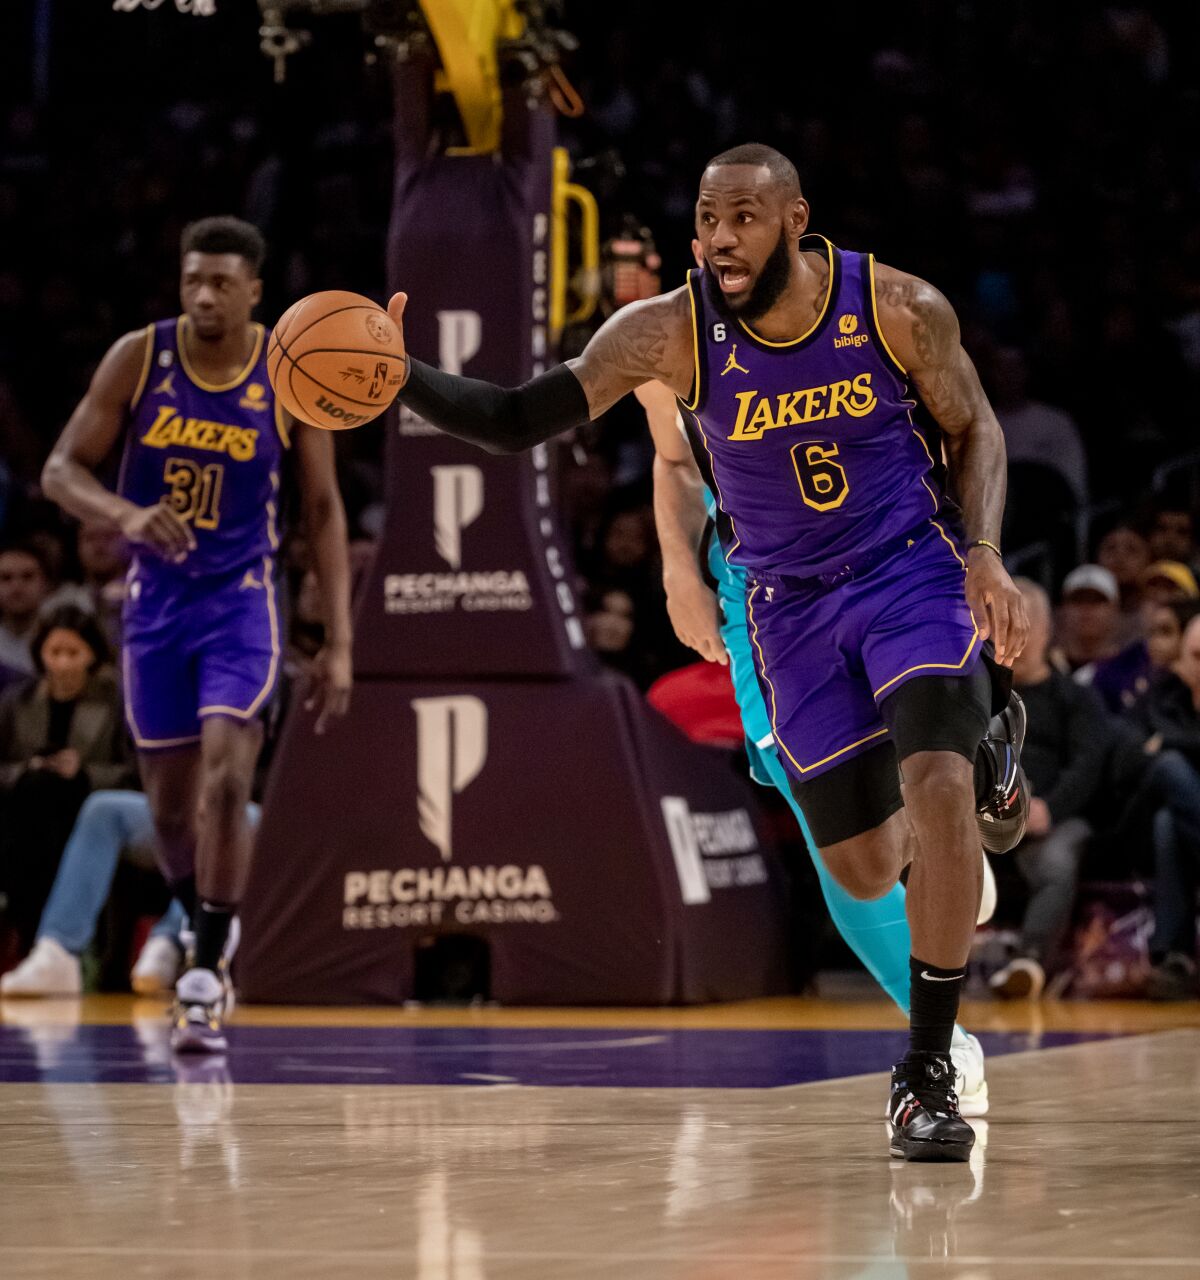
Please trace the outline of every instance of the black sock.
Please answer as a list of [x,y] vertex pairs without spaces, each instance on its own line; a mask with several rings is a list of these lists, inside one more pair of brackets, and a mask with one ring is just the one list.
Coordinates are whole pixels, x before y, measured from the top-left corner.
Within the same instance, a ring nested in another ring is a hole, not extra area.
[[923,962],[910,955],[910,1052],[931,1051],[948,1055],[957,1014],[961,990],[966,974],[965,968],[943,969]]
[[227,939],[234,910],[232,906],[200,900],[193,924],[196,937],[194,967],[216,971]]
[[180,879],[167,881],[168,887],[173,897],[179,901],[188,917],[190,923],[194,919],[196,907],[196,884],[195,875],[193,874]]

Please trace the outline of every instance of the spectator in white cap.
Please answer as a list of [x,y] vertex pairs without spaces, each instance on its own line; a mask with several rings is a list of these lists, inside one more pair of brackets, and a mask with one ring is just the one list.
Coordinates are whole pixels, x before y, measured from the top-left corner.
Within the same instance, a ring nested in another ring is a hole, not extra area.
[[1097,564],[1084,564],[1072,570],[1064,580],[1057,629],[1057,647],[1054,657],[1054,664],[1087,684],[1097,663],[1113,656],[1119,649],[1120,590],[1116,579],[1110,571]]

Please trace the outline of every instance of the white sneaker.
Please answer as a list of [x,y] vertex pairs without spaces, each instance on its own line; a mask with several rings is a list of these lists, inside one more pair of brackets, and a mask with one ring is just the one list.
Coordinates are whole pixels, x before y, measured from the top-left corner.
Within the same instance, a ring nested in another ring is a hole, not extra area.
[[79,996],[82,990],[82,973],[79,958],[66,950],[54,938],[38,937],[32,950],[16,968],[0,978],[0,994],[11,997]]
[[130,975],[131,986],[137,994],[145,996],[159,995],[169,991],[174,987],[182,964],[182,955],[180,949],[172,939],[162,934],[151,934],[140,952]]
[[224,1053],[229,1046],[225,1036],[225,1021],[228,984],[210,969],[189,969],[175,985],[175,1004],[171,1011],[171,1048],[176,1053]]
[[981,1117],[987,1113],[989,1108],[988,1087],[985,1076],[985,1055],[977,1037],[964,1032],[956,1025],[951,1046],[950,1055],[955,1067],[956,1078],[955,1086],[959,1102],[960,1111],[964,1118]]
[[1031,957],[1017,956],[989,978],[989,985],[994,994],[1005,999],[1027,999],[1035,1002],[1040,996],[1046,984],[1045,971],[1039,962]]
[[986,853],[983,853],[983,884],[981,900],[977,920],[977,926],[985,923],[991,919],[994,914],[997,903],[997,888],[995,876]]

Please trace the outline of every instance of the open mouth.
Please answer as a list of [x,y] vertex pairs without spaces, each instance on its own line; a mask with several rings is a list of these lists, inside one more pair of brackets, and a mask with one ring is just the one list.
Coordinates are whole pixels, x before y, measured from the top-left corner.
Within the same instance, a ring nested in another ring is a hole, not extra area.
[[726,294],[735,294],[745,289],[750,281],[750,272],[748,268],[740,264],[732,263],[715,264],[715,269],[722,292]]

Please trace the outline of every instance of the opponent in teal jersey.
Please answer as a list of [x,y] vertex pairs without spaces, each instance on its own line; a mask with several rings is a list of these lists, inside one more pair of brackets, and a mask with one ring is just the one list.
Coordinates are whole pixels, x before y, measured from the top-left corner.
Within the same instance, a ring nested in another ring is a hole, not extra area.
[[[910,935],[905,910],[905,890],[899,883],[880,899],[856,901],[830,876],[817,851],[775,748],[771,724],[754,669],[746,610],[746,572],[728,563],[715,538],[708,538],[707,566],[718,587],[715,595],[702,576],[698,552],[706,525],[712,518],[716,505],[697,468],[680,424],[674,394],[658,383],[648,383],[635,391],[646,412],[655,444],[654,485],[655,512],[664,563],[664,581],[671,618],[680,639],[707,660],[728,664],[745,732],[752,776],[760,783],[774,786],[792,808],[817,872],[829,913],[843,938],[902,1011],[908,1011]],[[951,1049],[961,1110],[965,1116],[983,1116],[989,1108],[983,1053],[977,1039],[956,1026]],[[995,905],[994,880],[985,859],[985,889],[980,919],[987,919]]]

